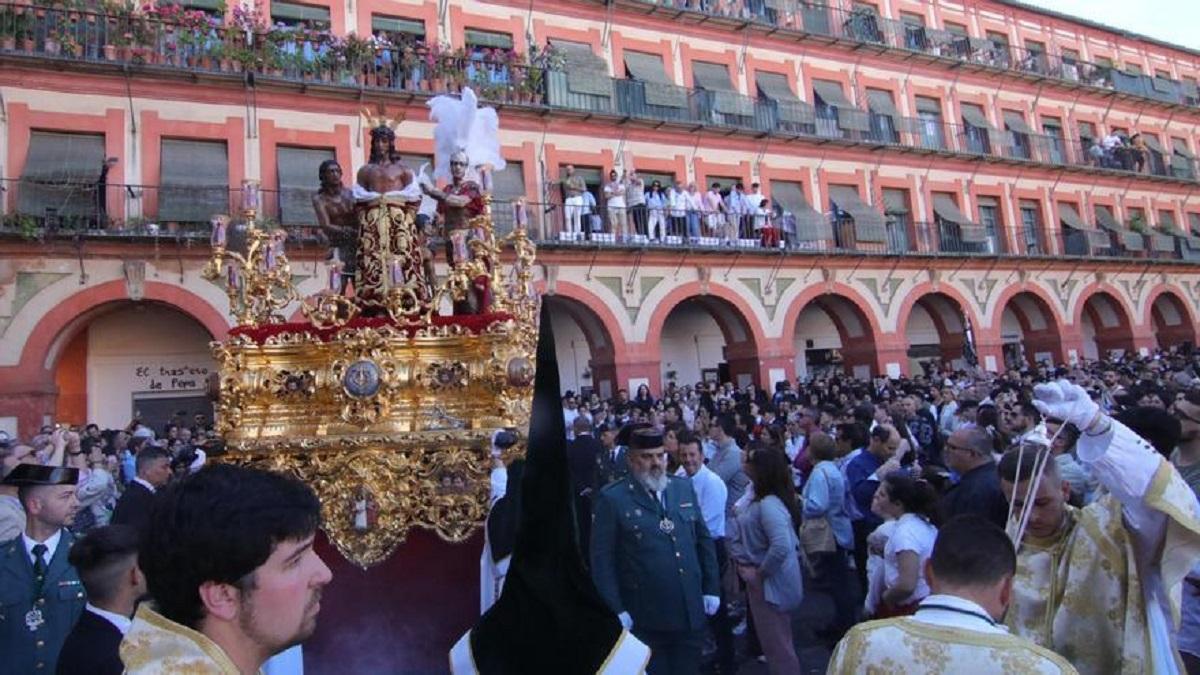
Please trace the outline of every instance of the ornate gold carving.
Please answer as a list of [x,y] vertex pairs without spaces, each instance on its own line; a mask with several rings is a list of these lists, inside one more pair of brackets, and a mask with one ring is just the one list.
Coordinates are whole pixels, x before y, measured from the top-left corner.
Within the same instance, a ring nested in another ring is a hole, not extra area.
[[330,291],[322,291],[301,306],[301,312],[315,327],[320,328],[335,327],[344,325],[359,314],[360,308],[350,299]]
[[[250,211],[246,252],[228,251],[221,236],[213,239],[213,256],[203,273],[210,280],[226,279],[231,311],[240,329],[212,348],[219,370],[216,424],[229,445],[228,460],[292,473],[311,485],[321,499],[325,531],[345,557],[363,568],[386,559],[414,527],[429,528],[448,541],[463,541],[483,523],[488,507],[491,434],[499,427],[527,428],[530,414],[538,300],[532,286],[535,247],[520,227],[500,242],[493,236],[490,209],[473,221],[472,260],[454,265],[441,285],[425,291],[403,283],[388,287],[384,301],[390,321],[351,322],[360,310],[355,301],[327,291],[302,301],[292,282],[280,235],[256,228]],[[494,319],[488,324],[439,320],[439,308],[465,296],[483,277],[489,285]],[[276,329],[263,327],[283,322],[285,307],[299,299],[308,325]],[[502,265],[501,252],[512,249],[512,264]],[[509,455],[523,453],[519,444]]]
[[267,231],[255,226],[252,212],[248,212],[247,252],[243,254],[227,249],[223,240],[219,243],[213,241],[213,255],[202,271],[203,277],[214,282],[223,278],[230,305],[230,312],[239,326],[254,326],[283,322],[282,310],[300,297],[292,282],[290,266],[282,247],[287,232],[281,230]]
[[273,395],[284,400],[301,400],[311,398],[315,391],[315,376],[311,370],[296,372],[281,370],[270,377],[269,387]]
[[387,559],[414,526],[430,529],[449,542],[463,542],[487,516],[489,452],[460,431],[429,438],[429,447],[415,447],[400,438],[365,440],[338,452],[271,453],[238,455],[235,461],[294,474],[313,488],[322,503],[323,528],[333,543],[346,558],[364,569]]
[[456,361],[451,363],[432,363],[425,369],[425,375],[432,390],[437,391],[464,388],[467,384],[469,379],[466,364]]

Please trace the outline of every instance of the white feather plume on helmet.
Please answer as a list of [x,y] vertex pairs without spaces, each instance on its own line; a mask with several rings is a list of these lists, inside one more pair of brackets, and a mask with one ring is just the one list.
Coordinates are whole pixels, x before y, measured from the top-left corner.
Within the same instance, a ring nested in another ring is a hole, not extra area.
[[434,178],[447,180],[451,178],[449,163],[451,156],[458,151],[464,151],[469,159],[471,177],[476,178],[474,167],[489,166],[494,171],[502,170],[505,166],[498,137],[498,115],[492,107],[480,108],[475,94],[471,88],[463,87],[460,97],[440,95],[427,102],[431,121],[435,122],[434,136],[435,144],[435,165]]

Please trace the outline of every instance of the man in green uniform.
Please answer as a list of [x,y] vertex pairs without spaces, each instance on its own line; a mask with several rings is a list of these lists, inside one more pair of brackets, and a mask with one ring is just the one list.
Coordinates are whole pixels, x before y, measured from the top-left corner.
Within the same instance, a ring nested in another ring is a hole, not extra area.
[[75,540],[65,526],[71,522],[79,506],[76,496],[79,469],[25,464],[14,468],[4,480],[4,484],[18,486],[20,500],[27,514],[26,532],[0,544],[0,652],[3,656],[0,672],[23,673],[55,673],[59,652],[83,610],[86,602],[84,589],[75,570],[68,562],[68,554]]
[[695,674],[699,669],[706,614],[712,616],[719,607],[719,585],[714,543],[706,527],[690,481],[666,474],[667,460],[660,433],[649,428],[633,433],[627,453],[630,475],[606,486],[595,501],[591,546],[592,574],[597,590],[630,632],[651,647],[650,674]]

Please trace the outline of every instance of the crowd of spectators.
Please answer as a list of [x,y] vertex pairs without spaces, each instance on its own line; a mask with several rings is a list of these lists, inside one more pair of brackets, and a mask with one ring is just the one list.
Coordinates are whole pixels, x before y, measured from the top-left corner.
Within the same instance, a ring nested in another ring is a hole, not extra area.
[[[140,509],[121,508],[120,503],[134,485],[149,483],[157,490],[173,478],[195,472],[204,465],[210,455],[219,455],[225,449],[206,417],[198,414],[189,420],[178,416],[163,427],[160,434],[137,418],[122,429],[102,429],[97,425],[46,425],[26,441],[0,433],[0,458],[4,459],[5,470],[19,463],[31,463],[78,468],[80,472],[77,495],[80,507],[69,527],[77,536],[112,522],[135,525],[149,514]],[[12,538],[24,530],[24,512],[0,510],[0,541]]]
[[636,171],[622,172],[611,171],[600,189],[601,203],[576,173],[573,166],[567,166],[562,183],[565,222],[561,238],[568,241],[599,240],[620,243],[673,243],[739,245],[745,242],[764,247],[788,248],[796,239],[797,227],[795,216],[765,196],[758,182],[738,182],[725,186],[715,181],[705,190],[694,182],[687,183],[677,180],[665,186],[660,180],[645,181]]
[[[1044,419],[1032,403],[1035,384],[1064,379],[1083,387],[1105,412],[1126,424],[1174,462],[1193,491],[1200,488],[1200,472],[1191,466],[1191,443],[1200,437],[1200,354],[1187,346],[1140,356],[1126,356],[1071,365],[1042,364],[1003,372],[932,366],[912,377],[859,379],[838,375],[778,384],[769,392],[757,386],[710,382],[684,386],[671,381],[656,396],[643,384],[632,396],[624,389],[608,400],[591,390],[562,397],[568,437],[592,436],[599,441],[599,460],[610,469],[594,478],[597,483],[623,477],[619,465],[631,429],[654,428],[663,434],[671,474],[693,477],[704,518],[721,549],[738,550],[737,527],[726,527],[746,516],[772,461],[788,468],[805,563],[805,587],[831,595],[835,614],[827,624],[810,628],[831,647],[860,619],[908,615],[931,590],[923,574],[942,520],[969,513],[1005,527],[1010,511],[1000,485],[1006,451],[1032,443],[1050,445],[1058,473],[1070,487],[1069,503],[1081,507],[1097,498],[1098,483],[1074,452],[1080,430]],[[747,656],[765,658],[773,672],[786,672],[796,654],[780,649],[777,617],[754,616],[763,610],[738,580],[742,564],[735,559],[736,573],[725,569],[720,618],[727,609],[737,626],[732,632],[747,635]],[[1185,597],[1183,626],[1179,636],[1182,651],[1200,653],[1200,602]],[[716,670],[729,670],[728,625],[713,619],[707,651]],[[719,476],[728,496],[715,506],[702,495],[700,467]],[[577,505],[604,485],[581,482],[576,476]],[[810,520],[828,531],[805,535]],[[573,467],[588,466],[581,458],[570,458]]]

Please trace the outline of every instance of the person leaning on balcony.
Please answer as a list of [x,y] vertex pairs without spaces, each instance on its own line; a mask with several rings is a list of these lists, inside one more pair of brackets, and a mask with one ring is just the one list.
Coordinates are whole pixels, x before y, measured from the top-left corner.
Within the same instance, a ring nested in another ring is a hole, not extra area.
[[1104,165],[1108,168],[1121,168],[1121,163],[1118,158],[1121,153],[1123,153],[1124,141],[1120,135],[1114,130],[1110,130],[1101,142],[1102,149],[1104,154]]
[[686,192],[681,181],[676,180],[668,196],[670,224],[668,234],[675,236],[682,236],[686,231],[687,201]]
[[696,184],[693,182],[688,185],[687,191],[684,195],[684,201],[686,208],[687,235],[690,242],[696,243],[701,235],[701,219],[703,208],[703,195],[698,192]]
[[586,190],[586,185],[583,178],[575,173],[575,166],[568,164],[565,168],[565,176],[562,182],[562,186],[564,193],[565,216],[567,229],[571,239],[581,239],[584,204],[584,194]]
[[702,201],[702,209],[706,228],[705,236],[712,237],[720,236],[724,229],[724,215],[725,207],[720,192],[720,184],[715,181],[704,195]]
[[1149,149],[1143,136],[1139,133],[1134,133],[1130,140],[1131,149],[1130,147],[1131,160],[1137,172],[1143,172],[1146,168],[1149,156]]
[[645,198],[649,216],[647,234],[651,240],[657,240],[665,236],[666,228],[666,211],[668,204],[668,200],[659,181],[655,180],[652,184]]
[[628,231],[626,193],[627,189],[624,176],[619,177],[616,169],[609,172],[609,180],[603,188],[611,234],[615,234],[615,239],[619,242],[627,239]]
[[628,216],[631,222],[633,232],[644,237],[647,233],[647,210],[645,196],[645,183],[637,174],[636,169],[631,169],[625,177],[625,198]]
[[777,248],[779,245],[779,231],[776,225],[775,218],[770,200],[764,199],[763,198],[755,216],[755,229],[759,232],[761,244],[764,248]]
[[1092,165],[1098,167],[1103,167],[1105,163],[1106,154],[1104,149],[1100,142],[1093,138],[1087,140],[1086,152]]
[[738,238],[743,237],[743,227],[742,223],[745,212],[746,204],[743,184],[739,182],[735,184],[726,197],[726,211],[729,224],[729,243],[734,244]]

